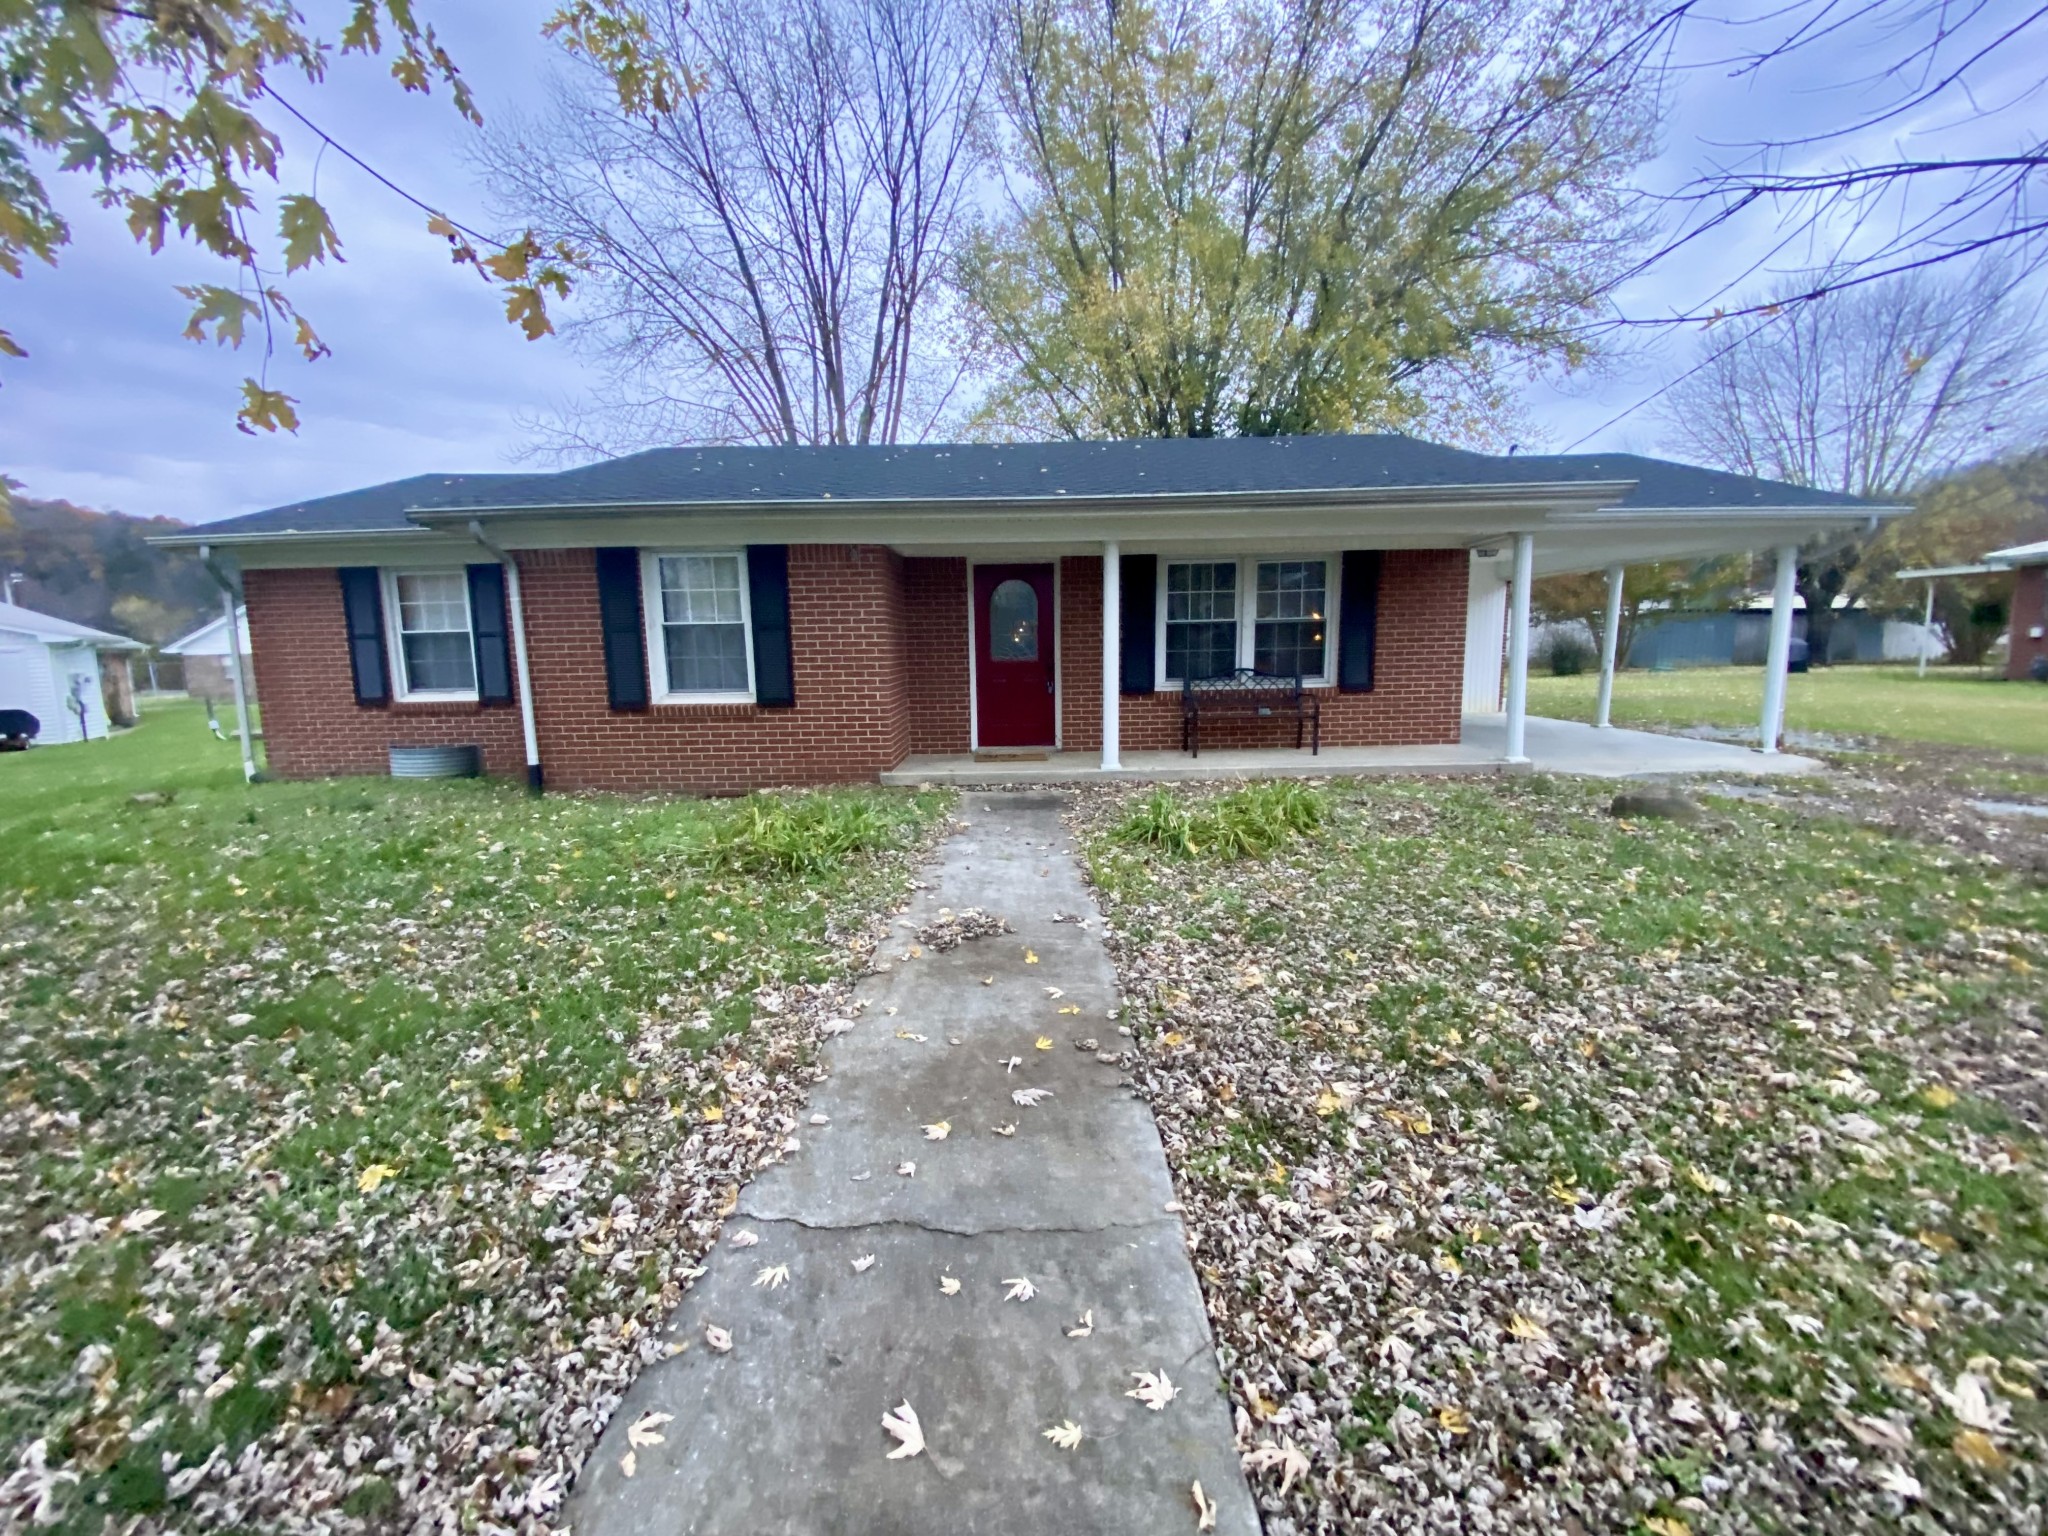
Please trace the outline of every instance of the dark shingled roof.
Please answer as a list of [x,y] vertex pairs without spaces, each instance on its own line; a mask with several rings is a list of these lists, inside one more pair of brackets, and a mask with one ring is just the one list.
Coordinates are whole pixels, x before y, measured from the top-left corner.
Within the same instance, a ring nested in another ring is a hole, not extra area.
[[1471,452],[1396,434],[1233,439],[819,447],[666,448],[555,473],[421,476],[214,523],[194,533],[233,535],[399,531],[415,526],[405,514],[488,508],[688,507],[703,504],[1015,500],[1629,482],[1636,488],[1614,504],[1623,509],[1859,507],[1855,498],[1633,455],[1499,455]]

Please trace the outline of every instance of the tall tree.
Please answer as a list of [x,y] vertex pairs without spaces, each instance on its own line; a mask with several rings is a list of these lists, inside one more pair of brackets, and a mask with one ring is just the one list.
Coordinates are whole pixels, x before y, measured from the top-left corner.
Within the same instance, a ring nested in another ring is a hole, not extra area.
[[[1884,501],[1903,502],[1924,481],[2039,439],[2046,416],[2039,308],[2014,287],[2005,268],[1991,263],[1961,278],[1936,272],[1905,273],[1784,310],[1731,346],[1710,333],[1699,342],[1699,359],[1662,399],[1665,435],[1677,452],[1727,470]],[[1871,537],[1861,534],[1821,540],[1802,551],[1797,577],[1814,662],[1825,663],[1839,597],[1853,603],[1884,569],[1865,563]]]
[[1643,10],[1634,0],[1254,0],[990,0],[1006,207],[981,230],[959,274],[981,347],[1000,375],[981,412],[986,427],[1065,436],[1266,434],[1428,426],[1445,436],[1485,436],[1503,404],[1495,382],[1511,364],[1584,357],[1580,323],[1628,248],[1624,180],[1649,149],[1658,101],[1639,48]]
[[[264,365],[243,383],[240,423],[246,430],[296,428],[295,401],[268,382],[268,359],[287,347],[314,361],[329,350],[288,294],[288,278],[307,267],[340,257],[341,239],[321,201],[309,190],[281,192],[268,210],[259,205],[259,187],[279,181],[284,146],[276,125],[288,116],[319,134],[282,92],[290,83],[318,84],[335,45],[312,28],[290,0],[0,0],[0,272],[19,278],[29,257],[55,265],[72,235],[43,178],[51,166],[92,179],[96,201],[153,253],[182,239],[227,265],[232,281],[185,284],[177,290],[192,306],[185,335],[240,347],[251,332],[261,337]],[[347,0],[338,39],[341,52],[389,53],[392,78],[407,92],[446,87],[461,117],[480,122],[468,85],[411,0]],[[491,242],[420,204],[456,256],[504,285],[507,315],[534,338],[547,332],[546,294],[567,291],[566,252],[546,252],[526,236]],[[0,328],[0,356],[26,357],[26,344]],[[616,0],[583,0],[574,10],[616,6]]]
[[796,444],[890,442],[927,433],[963,373],[958,338],[949,336],[942,269],[951,257],[974,165],[972,137],[986,62],[986,44],[959,6],[941,0],[662,0],[645,8],[641,55],[685,84],[665,99],[622,95],[617,61],[566,38],[585,68],[559,83],[547,113],[487,139],[486,168],[504,215],[578,249],[584,262],[577,316],[565,333],[604,365],[597,395],[543,428],[548,446],[567,453],[614,452],[687,438]]

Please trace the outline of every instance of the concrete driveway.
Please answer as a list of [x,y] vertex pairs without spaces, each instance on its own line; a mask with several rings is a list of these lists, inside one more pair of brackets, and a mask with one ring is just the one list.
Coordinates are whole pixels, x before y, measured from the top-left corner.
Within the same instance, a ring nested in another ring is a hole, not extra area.
[[[578,1536],[753,1536],[773,1532],[951,1536],[1195,1531],[1194,1482],[1218,1505],[1217,1531],[1250,1536],[1260,1528],[1239,1464],[1202,1302],[1151,1113],[1080,1040],[1118,1049],[1113,971],[1052,794],[966,795],[962,820],[881,961],[891,968],[863,984],[858,1024],[826,1047],[831,1075],[812,1100],[828,1123],[803,1129],[801,1151],[751,1184],[671,1325],[685,1351],[651,1367],[635,1383],[579,1479],[567,1513]],[[1007,918],[1015,932],[914,955],[909,934],[941,912],[972,907]],[[917,1413],[928,1449],[895,1461],[882,1417],[906,1401]],[[1140,1372],[1164,1373],[1180,1392],[1157,1411],[1126,1395]],[[630,1444],[630,1425],[664,1412],[660,1443]],[[1078,1449],[1061,1450],[1042,1432],[1071,1421],[1084,1431]],[[728,1353],[705,1344],[707,1325],[731,1333]],[[1014,1091],[1051,1090],[1036,1106],[1016,1103]],[[1036,1289],[1030,1300],[1006,1299],[1021,1278]]]

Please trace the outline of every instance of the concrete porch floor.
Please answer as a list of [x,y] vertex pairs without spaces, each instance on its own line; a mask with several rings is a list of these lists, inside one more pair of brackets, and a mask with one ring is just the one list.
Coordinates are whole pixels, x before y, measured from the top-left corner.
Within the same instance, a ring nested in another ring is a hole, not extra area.
[[1211,749],[1195,759],[1178,752],[1125,752],[1122,769],[1104,774],[1096,752],[1057,752],[1042,760],[978,761],[969,754],[913,756],[879,777],[888,785],[1058,783],[1103,780],[1148,781],[1540,772],[1618,779],[1700,774],[1739,775],[1811,773],[1824,768],[1817,760],[1788,753],[1767,757],[1747,747],[1617,728],[1597,730],[1587,724],[1531,716],[1526,723],[1527,766],[1504,764],[1505,716],[1466,716],[1460,744],[1404,747],[1325,747],[1319,755],[1283,749]]

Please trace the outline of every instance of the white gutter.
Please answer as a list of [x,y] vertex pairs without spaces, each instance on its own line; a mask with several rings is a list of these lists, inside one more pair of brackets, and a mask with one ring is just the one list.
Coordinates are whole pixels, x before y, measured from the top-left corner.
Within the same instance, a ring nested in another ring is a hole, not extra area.
[[535,794],[542,793],[544,778],[539,749],[523,610],[523,597],[519,569],[513,558],[488,538],[477,520],[471,519],[468,530],[479,545],[498,560],[506,574],[507,590],[515,657],[515,665],[529,789]]
[[198,547],[199,560],[222,590],[226,621],[228,626],[230,670],[235,699],[238,732],[242,754],[245,782],[255,782],[258,774],[253,754],[246,686],[241,658],[236,615],[238,594],[233,583],[217,563],[209,546],[203,543]]

